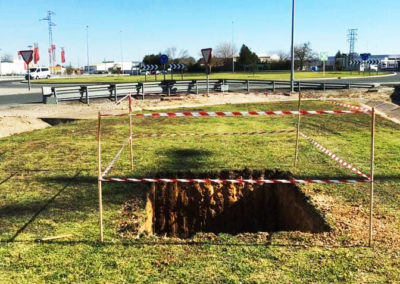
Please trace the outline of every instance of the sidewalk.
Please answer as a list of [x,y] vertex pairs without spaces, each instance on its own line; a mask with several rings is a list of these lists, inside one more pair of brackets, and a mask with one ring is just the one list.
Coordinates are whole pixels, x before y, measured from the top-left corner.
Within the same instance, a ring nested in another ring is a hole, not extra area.
[[371,107],[374,107],[378,113],[382,114],[392,120],[398,123],[400,123],[400,106],[393,103],[380,101],[368,101],[368,102],[364,104],[367,105]]

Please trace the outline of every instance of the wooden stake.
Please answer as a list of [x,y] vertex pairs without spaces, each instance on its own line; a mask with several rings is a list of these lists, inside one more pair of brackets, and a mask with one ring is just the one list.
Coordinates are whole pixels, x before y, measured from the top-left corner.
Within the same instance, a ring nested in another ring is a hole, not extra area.
[[54,240],[63,238],[67,238],[72,237],[72,234],[68,234],[64,235],[54,236],[49,237],[39,238],[35,239],[36,242],[42,242]]
[[375,137],[375,123],[376,117],[374,108],[372,108],[371,123],[371,146],[370,167],[371,176],[370,185],[370,201],[369,232],[369,244],[370,248],[372,246],[373,236],[373,208],[374,188],[374,167]]
[[132,134],[132,98],[130,94],[128,98],[129,100],[129,136],[130,152],[130,156],[131,170],[133,170],[133,151]]
[[102,187],[101,176],[102,172],[101,167],[101,114],[99,111],[98,116],[97,139],[98,143],[98,196],[99,224],[100,242],[104,242],[103,233],[103,221],[102,194]]
[[301,92],[299,92],[298,97],[298,112],[299,110],[297,123],[296,138],[295,153],[294,166],[296,169],[297,165],[298,155],[299,141],[300,123],[301,115],[300,115],[301,97]]

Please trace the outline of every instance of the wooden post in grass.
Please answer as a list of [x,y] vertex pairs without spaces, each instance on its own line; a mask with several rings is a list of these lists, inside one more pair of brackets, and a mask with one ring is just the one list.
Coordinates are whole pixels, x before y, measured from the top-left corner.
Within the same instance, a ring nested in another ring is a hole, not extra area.
[[296,138],[295,152],[294,167],[297,167],[298,154],[299,142],[300,124],[301,115],[300,115],[301,97],[301,92],[299,92],[298,97],[298,117],[297,121]]
[[100,242],[103,242],[103,217],[102,198],[102,187],[101,174],[102,176],[101,167],[101,114],[99,111],[98,116],[97,139],[98,145],[98,198],[99,222]]
[[369,230],[369,244],[370,248],[372,246],[373,236],[373,208],[374,186],[374,167],[375,137],[375,122],[376,118],[375,113],[375,108],[372,108],[371,123],[371,146],[370,167],[370,175],[371,173],[370,182],[370,203]]
[[132,137],[133,133],[132,132],[132,98],[130,93],[128,98],[129,100],[129,136],[130,152],[130,156],[131,170],[133,170],[133,152]]

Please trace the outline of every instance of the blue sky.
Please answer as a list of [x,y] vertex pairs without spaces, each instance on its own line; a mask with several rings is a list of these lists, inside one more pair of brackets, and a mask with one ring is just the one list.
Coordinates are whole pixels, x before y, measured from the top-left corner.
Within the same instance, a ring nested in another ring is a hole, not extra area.
[[[47,23],[39,21],[49,9],[55,12],[54,21],[57,25],[54,29],[54,41],[57,47],[65,46],[67,63],[82,65],[86,63],[86,25],[89,25],[90,63],[106,60],[121,60],[120,41],[122,46],[124,60],[140,60],[145,54],[156,53],[174,45],[178,50],[186,48],[193,57],[200,57],[200,48],[215,47],[223,41],[231,42],[232,22],[234,20],[234,41],[237,47],[244,43],[254,51],[263,54],[279,50],[289,51],[290,41],[291,0],[248,0],[244,1],[228,0],[120,0],[108,1],[78,0],[50,1],[0,0],[0,47],[3,53],[15,54],[19,50],[34,42],[38,42],[41,53],[41,63],[47,63],[47,54],[48,40]],[[333,55],[337,50],[348,52],[348,45],[346,35],[348,28],[358,28],[357,52],[369,52],[375,54],[400,53],[400,36],[398,30],[400,19],[400,0],[296,0],[296,43],[311,42],[312,47],[316,52],[326,51]],[[59,49],[57,55],[59,61]]]

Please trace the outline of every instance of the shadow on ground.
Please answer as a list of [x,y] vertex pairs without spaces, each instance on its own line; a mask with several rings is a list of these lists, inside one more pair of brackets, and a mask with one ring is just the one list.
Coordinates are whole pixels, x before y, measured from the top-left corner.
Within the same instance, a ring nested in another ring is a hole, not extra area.
[[391,95],[390,97],[392,102],[393,103],[399,105],[400,105],[400,86],[396,86],[394,89],[394,91]]

